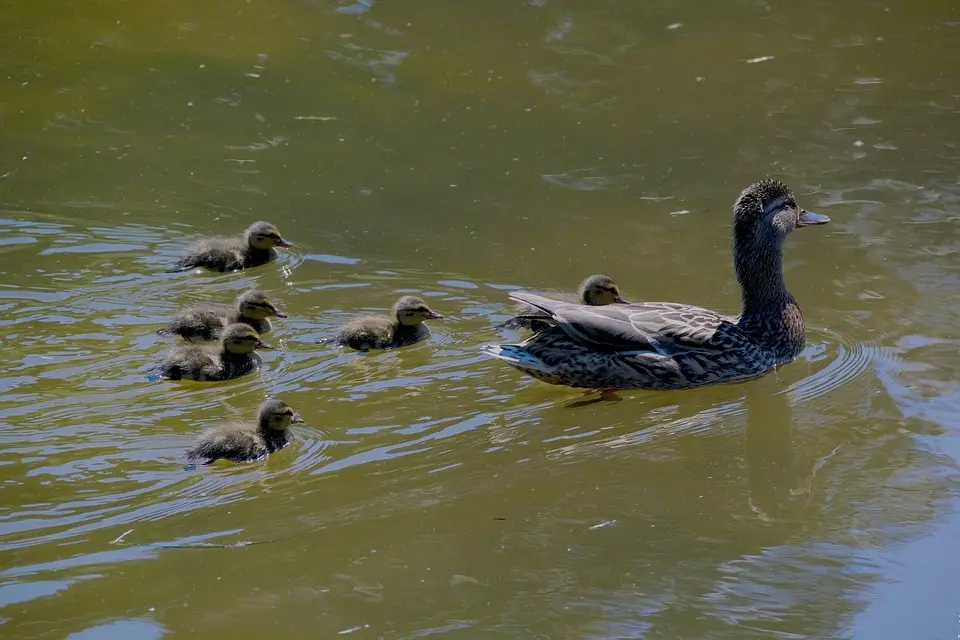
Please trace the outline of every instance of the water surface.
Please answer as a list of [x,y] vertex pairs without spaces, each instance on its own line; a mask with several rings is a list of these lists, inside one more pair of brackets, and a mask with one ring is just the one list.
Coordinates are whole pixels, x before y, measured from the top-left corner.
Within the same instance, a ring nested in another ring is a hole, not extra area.
[[[17,4],[0,16],[0,310],[6,365],[1,374],[0,628],[5,638],[355,637],[744,638],[954,638],[957,625],[960,302],[957,43],[960,15],[952,3],[841,3],[498,1],[482,3],[349,1],[137,4],[105,0],[81,5]],[[627,392],[622,402],[570,407],[580,392],[540,384],[479,353],[481,343],[518,338],[496,327],[511,311],[506,292],[516,288],[568,290],[591,272],[611,274],[631,300],[679,300],[735,313],[739,299],[729,256],[730,205],[743,186],[765,175],[787,180],[803,205],[834,220],[790,237],[784,270],[808,323],[808,348],[794,364],[750,383],[671,393]],[[220,384],[149,382],[146,373],[169,345],[154,332],[177,307],[196,300],[228,301],[251,285],[271,292],[291,318],[278,322],[259,374]],[[250,416],[264,397],[284,398],[307,418],[290,447],[260,463],[185,470],[183,453],[203,426]],[[420,294],[448,319],[434,323],[432,340],[400,351],[357,355],[314,343],[355,312],[382,311],[407,291]],[[298,245],[276,263],[239,274],[164,274],[184,246],[199,235],[238,232],[258,218],[270,220]]]

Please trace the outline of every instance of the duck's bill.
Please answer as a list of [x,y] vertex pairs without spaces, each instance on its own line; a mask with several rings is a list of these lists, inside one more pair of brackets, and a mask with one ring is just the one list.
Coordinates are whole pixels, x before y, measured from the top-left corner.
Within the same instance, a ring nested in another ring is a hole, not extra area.
[[286,314],[275,310],[274,313],[275,316],[279,318],[286,318],[289,316]]
[[614,303],[623,304],[630,304],[628,300],[627,300],[621,296],[617,296],[614,300]]
[[259,349],[273,349],[274,347],[267,343],[261,340],[256,343],[256,348]]
[[798,220],[796,226],[801,227],[819,225],[825,224],[830,222],[830,218],[828,216],[804,210]]
[[295,413],[292,419],[292,423],[299,424],[305,424],[305,420],[297,413]]
[[294,246],[294,244],[293,243],[281,238],[277,243],[277,246],[284,248],[290,248]]
[[443,315],[436,312],[430,311],[427,316],[428,319],[443,319],[444,317]]

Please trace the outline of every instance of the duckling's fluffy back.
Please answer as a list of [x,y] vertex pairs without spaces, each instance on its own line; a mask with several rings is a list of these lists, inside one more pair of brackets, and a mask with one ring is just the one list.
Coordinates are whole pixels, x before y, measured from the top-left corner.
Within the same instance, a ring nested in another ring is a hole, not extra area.
[[161,335],[178,335],[188,340],[201,340],[208,341],[217,339],[230,319],[235,313],[234,309],[229,305],[218,303],[198,303],[184,308],[171,319],[166,327],[158,331]]
[[184,256],[175,265],[173,270],[186,270],[198,267],[203,267],[222,272],[242,269],[248,265],[247,255],[249,246],[243,237],[236,237],[218,236],[199,240],[188,247]]
[[389,347],[393,344],[398,326],[397,321],[381,316],[364,316],[353,320],[344,325],[334,336],[332,340],[336,344],[349,347],[357,350],[380,349]]
[[236,462],[252,461],[270,454],[286,446],[290,440],[290,433],[286,430],[266,433],[253,424],[226,424],[211,428],[201,433],[195,446],[186,452],[189,460],[202,460],[206,465],[218,459],[224,459]]
[[163,377],[174,380],[217,381],[232,379],[254,371],[261,362],[256,354],[232,355],[224,351],[221,343],[183,343],[176,346],[164,359],[158,370]]
[[235,322],[241,322],[250,326],[260,334],[269,333],[272,329],[272,325],[268,319],[259,320],[244,318],[240,315],[234,306],[221,303],[197,303],[184,308],[172,318],[165,328],[158,330],[159,335],[179,335],[187,340],[208,341],[218,340],[226,326]]

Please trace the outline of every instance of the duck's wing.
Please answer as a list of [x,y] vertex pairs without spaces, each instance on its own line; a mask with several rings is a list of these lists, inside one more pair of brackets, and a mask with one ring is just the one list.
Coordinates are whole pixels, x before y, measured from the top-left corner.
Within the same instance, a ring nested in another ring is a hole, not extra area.
[[[550,326],[549,319],[549,314],[526,302],[516,302],[514,316],[498,326],[498,328],[519,329],[530,329],[534,331],[540,331]],[[542,296],[554,301],[575,304],[581,303],[578,294],[565,292],[551,292]]]
[[531,305],[550,316],[550,321],[576,342],[589,348],[604,351],[648,352],[666,356],[693,351],[721,351],[749,341],[732,319],[707,309],[674,303],[644,303],[588,306],[557,301],[537,295],[519,292],[511,294],[511,298]]

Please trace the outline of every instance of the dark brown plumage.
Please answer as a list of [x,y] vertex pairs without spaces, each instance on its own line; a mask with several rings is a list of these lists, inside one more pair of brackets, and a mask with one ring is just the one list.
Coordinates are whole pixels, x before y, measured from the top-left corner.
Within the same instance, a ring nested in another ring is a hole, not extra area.
[[[581,282],[576,293],[550,293],[545,296],[555,300],[593,306],[601,306],[618,303],[623,304],[628,303],[620,294],[619,288],[612,279],[605,275],[597,274],[590,276]],[[538,332],[551,326],[549,322],[541,319],[545,314],[535,307],[524,303],[518,303],[515,316],[503,323],[504,327],[513,329],[526,328]]]
[[423,322],[428,319],[443,319],[442,315],[431,310],[421,298],[414,296],[403,296],[394,304],[390,316],[367,316],[356,318],[345,325],[332,337],[331,342],[358,350],[387,349],[405,346],[422,340],[429,336],[429,329]]
[[242,236],[230,237],[213,237],[200,240],[187,249],[186,255],[167,271],[174,272],[184,271],[200,267],[220,272],[233,271],[263,265],[277,257],[276,247],[292,247],[292,243],[284,240],[275,226],[267,222],[260,221],[250,226]]
[[209,341],[218,339],[227,325],[234,323],[243,323],[249,325],[259,334],[264,334],[272,330],[269,316],[284,318],[287,316],[278,311],[272,301],[261,291],[253,289],[240,295],[234,305],[207,302],[194,304],[183,309],[174,316],[165,328],[158,330],[160,335],[179,335],[186,340]]
[[534,294],[514,293],[511,298],[532,305],[549,317],[553,326],[518,345],[488,345],[483,351],[544,382],[585,388],[606,389],[630,388],[679,389],[758,376],[795,358],[804,347],[805,331],[800,308],[784,284],[782,270],[782,246],[794,228],[828,223],[830,218],[800,209],[787,185],[773,180],[763,180],[745,189],[734,204],[733,254],[737,278],[742,290],[742,313],[735,317],[688,305],[672,303],[644,303],[591,307],[555,301]]
[[158,369],[163,377],[174,380],[219,381],[235,378],[254,371],[259,364],[259,358],[253,353],[257,349],[268,349],[272,348],[261,340],[258,334],[247,324],[235,323],[228,326],[224,331],[220,341],[213,343],[182,343],[174,348],[165,358]]
[[268,455],[284,447],[290,442],[291,436],[289,426],[293,423],[299,424],[305,422],[284,402],[274,398],[263,403],[259,409],[257,422],[253,424],[224,424],[209,429],[200,434],[196,445],[187,451],[187,458],[209,464],[220,458],[236,462],[252,461]]

